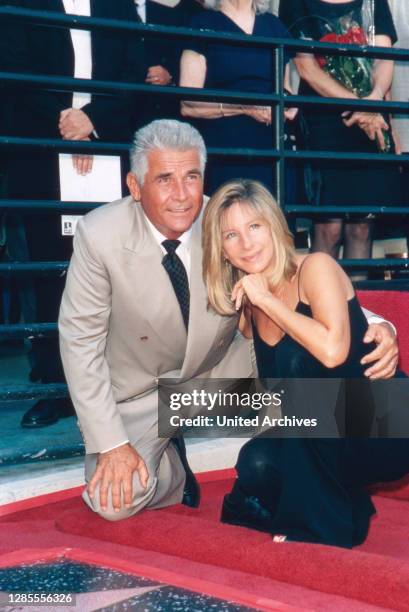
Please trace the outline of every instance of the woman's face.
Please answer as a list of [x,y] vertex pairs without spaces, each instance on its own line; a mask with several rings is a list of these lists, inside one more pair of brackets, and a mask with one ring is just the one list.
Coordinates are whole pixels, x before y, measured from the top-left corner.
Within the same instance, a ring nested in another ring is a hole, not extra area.
[[260,214],[247,203],[235,203],[223,213],[221,224],[223,256],[229,260],[232,265],[248,274],[265,272],[274,264],[274,247],[269,224]]

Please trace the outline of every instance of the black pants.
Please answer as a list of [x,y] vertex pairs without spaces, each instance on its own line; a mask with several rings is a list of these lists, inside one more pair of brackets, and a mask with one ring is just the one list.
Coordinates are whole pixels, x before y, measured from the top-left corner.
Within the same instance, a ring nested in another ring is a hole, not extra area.
[[[34,200],[59,200],[58,155],[50,153],[20,151],[9,155],[9,194],[11,199]],[[34,262],[41,261],[48,262],[69,260],[72,252],[72,238],[61,236],[61,213],[28,211],[23,213],[23,221],[28,251],[29,261]],[[58,338],[36,338],[32,340],[32,349],[30,354],[31,370],[32,381],[40,381],[44,383],[65,381],[60,356]],[[26,322],[53,323],[57,321],[61,298],[65,283],[65,276],[47,275],[35,275],[29,280],[35,294],[35,321]]]
[[328,544],[350,548],[364,541],[368,532],[370,518],[375,511],[365,487],[371,484],[398,480],[409,472],[409,441],[405,439],[336,439],[270,438],[260,436],[251,440],[241,449],[236,467],[240,489],[248,496],[255,496],[273,515],[272,533],[286,534],[290,539]]

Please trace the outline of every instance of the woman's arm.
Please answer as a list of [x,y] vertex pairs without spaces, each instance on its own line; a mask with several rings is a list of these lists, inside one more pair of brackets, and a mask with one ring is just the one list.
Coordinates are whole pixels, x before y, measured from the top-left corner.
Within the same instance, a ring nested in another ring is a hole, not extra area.
[[298,54],[294,60],[296,66],[300,76],[304,80],[319,94],[324,97],[330,97],[356,99],[357,97],[354,93],[350,91],[321,68],[314,55],[308,54]]
[[[394,67],[394,60],[375,59],[372,74],[372,79],[373,89],[371,93],[367,99],[383,100],[390,89],[392,84]],[[383,35],[377,35],[375,38],[375,45],[381,47],[391,48],[392,42],[389,36]]]
[[[293,94],[290,79],[290,68],[288,62],[285,68],[284,79],[284,86],[285,90],[291,94]],[[291,121],[295,118],[298,113],[299,108],[295,107],[286,107],[284,113],[285,119]]]
[[[317,253],[309,256],[303,265],[300,281],[300,295],[306,298],[312,310],[313,318],[308,317],[292,310],[269,291],[264,278],[259,274],[245,276],[235,287],[241,286],[251,303],[260,309],[279,326],[282,330],[305,348],[325,366],[331,368],[341,365],[347,358],[350,346],[350,329],[348,307],[347,301],[353,291],[349,280],[342,270],[330,256],[322,253]],[[234,300],[239,291],[235,288],[236,295],[232,296]]]
[[[298,54],[294,61],[301,78],[307,82],[314,90],[322,96],[328,97],[351,98],[357,98],[357,96],[332,77],[322,69],[313,55],[307,54]],[[372,73],[373,81],[373,90],[367,99],[375,99],[382,100],[387,92],[390,88],[393,76],[393,60],[375,60]],[[391,39],[385,35],[379,35],[375,37],[375,46],[387,47],[391,47]]]
[[[181,112],[182,116],[186,117],[210,119],[218,119],[222,117],[228,117],[240,115],[247,115],[251,116],[256,120],[263,123],[271,124],[271,108],[267,107],[250,106],[231,104],[196,101],[181,101]],[[207,67],[206,57],[192,50],[184,50],[182,54],[180,68],[180,81],[179,85],[182,87],[203,88],[205,83]]]
[[[382,114],[377,112],[370,113],[366,112],[358,111],[353,113],[349,118],[344,120],[345,125],[349,127],[356,125],[365,131],[368,137],[372,140],[376,139],[381,150],[385,149],[385,142],[383,132],[390,129]],[[394,64],[393,60],[375,59],[372,72],[372,91],[365,99],[381,101],[384,100],[391,86],[393,77]],[[393,45],[390,37],[385,35],[377,35],[375,38],[375,45],[389,48]]]

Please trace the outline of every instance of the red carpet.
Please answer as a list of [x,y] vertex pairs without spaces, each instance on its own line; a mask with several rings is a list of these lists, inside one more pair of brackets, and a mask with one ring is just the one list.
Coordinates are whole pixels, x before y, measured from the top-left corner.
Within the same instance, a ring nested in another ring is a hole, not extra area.
[[332,547],[294,543],[275,544],[268,535],[220,524],[218,520],[220,502],[231,481],[209,482],[203,488],[203,503],[199,510],[193,510],[180,506],[154,511],[147,511],[132,519],[117,523],[109,523],[92,514],[79,500],[57,520],[57,528],[67,533],[89,537],[161,553],[276,580],[327,593],[359,600],[373,605],[401,610],[409,610],[409,504],[397,499],[387,499],[377,496],[375,500],[379,515],[373,522],[368,540],[364,545],[351,551]]
[[409,501],[409,476],[407,476],[397,484],[396,483],[384,484],[381,486],[372,488],[373,493],[380,496],[398,499],[406,501]]
[[[290,607],[298,612],[376,612],[379,608],[361,601],[318,591],[245,572],[197,562],[172,555],[96,539],[89,537],[64,533],[55,529],[55,520],[65,511],[75,512],[80,504],[77,494],[75,498],[68,498],[32,508],[18,511],[0,518],[0,568],[19,563],[41,558],[53,551],[63,551],[64,555],[80,550],[95,561],[100,556],[108,557],[109,561],[105,566],[123,569],[122,565],[127,563],[148,566],[147,576],[151,576],[157,569],[159,573],[172,572],[180,577],[180,583],[187,585],[194,581],[203,579],[212,583],[216,588],[238,590],[257,598],[258,604],[254,608],[261,609],[287,611]],[[316,575],[316,584],[318,589],[320,575]]]

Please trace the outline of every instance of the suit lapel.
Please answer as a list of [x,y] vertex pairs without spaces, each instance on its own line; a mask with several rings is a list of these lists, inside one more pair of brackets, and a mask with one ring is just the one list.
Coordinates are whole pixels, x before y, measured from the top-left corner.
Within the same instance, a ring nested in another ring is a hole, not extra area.
[[187,336],[179,304],[168,275],[162,264],[163,254],[147,226],[144,215],[139,203],[132,202],[135,209],[132,226],[126,243],[124,247],[126,266],[125,272],[128,276],[130,285],[135,288],[134,295],[138,305],[139,316],[143,317],[163,345],[167,346],[172,353],[185,355]]
[[49,10],[59,12],[64,12],[65,14],[65,9],[63,0],[48,0],[49,8]]
[[142,316],[152,329],[163,345],[167,346],[173,354],[184,355],[183,366],[181,363],[181,378],[189,378],[196,373],[212,346],[220,327],[225,321],[225,317],[221,317],[207,308],[207,293],[202,278],[201,217],[193,224],[191,252],[190,291],[190,309],[188,335],[186,333],[180,307],[168,275],[162,265],[163,254],[151,233],[140,205],[130,198],[130,202],[133,207],[132,220],[128,237],[124,245],[125,267],[124,272],[130,285],[135,288],[134,298],[138,303],[138,316]]
[[[103,52],[103,47],[101,50],[100,42],[100,37],[99,30],[91,30],[91,46],[92,68],[92,78],[96,78],[95,72],[96,62],[96,58],[98,58],[98,61],[101,61],[101,51]],[[90,16],[97,17],[104,16],[104,13],[100,14],[99,10],[102,6],[95,0],[90,0]],[[103,0],[100,2],[103,3]]]
[[[74,72],[74,52],[71,35],[68,27],[63,27],[61,28],[57,27],[52,29],[53,35],[55,38],[54,48],[50,51],[57,54],[59,67],[58,74],[64,75],[73,76]],[[63,0],[48,0],[48,7],[50,11],[52,11],[65,14],[65,9]]]
[[191,262],[190,285],[190,312],[189,321],[188,338],[184,362],[181,373],[181,378],[190,378],[192,373],[196,372],[212,345],[218,330],[223,319],[212,311],[208,310],[207,305],[207,292],[203,281],[202,268],[201,227],[201,215],[193,226],[191,252],[192,254]]

